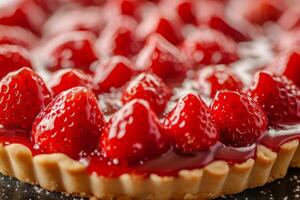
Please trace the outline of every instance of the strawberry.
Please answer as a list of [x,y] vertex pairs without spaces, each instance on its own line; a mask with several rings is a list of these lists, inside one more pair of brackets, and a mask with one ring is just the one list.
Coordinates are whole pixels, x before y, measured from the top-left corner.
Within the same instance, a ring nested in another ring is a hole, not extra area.
[[222,33],[208,28],[204,28],[194,32],[187,36],[186,40],[184,41],[182,46],[183,50],[189,58],[189,59],[194,61],[195,64],[201,64],[205,65],[212,64],[228,64],[233,62],[239,59],[237,52],[237,45],[231,38],[227,37]]
[[50,71],[54,71],[65,68],[75,68],[83,70],[87,72],[91,72],[91,65],[98,59],[93,46],[95,40],[95,36],[91,33],[82,31],[71,31],[54,37],[50,39],[47,43],[39,56],[41,61],[45,68],[46,68]]
[[0,64],[1,68],[0,73],[0,78],[2,78],[7,74],[10,72],[17,70],[23,67],[25,67],[32,68],[32,67],[28,51],[22,47],[14,45],[0,45]]
[[277,74],[281,74],[285,75],[288,79],[292,80],[299,88],[300,86],[300,81],[299,77],[300,71],[300,53],[299,48],[298,50],[294,50],[287,52],[289,53],[284,54],[276,59],[271,63],[267,69]]
[[156,113],[159,114],[163,112],[170,97],[170,92],[169,90],[162,80],[153,74],[149,74],[143,73],[136,77],[129,83],[127,87],[123,93],[122,99],[124,103],[130,102],[133,99],[143,99],[147,101],[150,105],[151,109]]
[[170,19],[166,17],[160,16],[162,15],[156,12],[153,12],[143,19],[145,20],[141,22],[137,29],[137,36],[142,39],[145,40],[150,36],[155,33],[160,35],[164,37],[167,40],[174,45],[179,45],[182,41],[183,38],[180,31],[180,24],[175,21]]
[[137,25],[133,19],[129,17],[119,17],[109,23],[106,27],[101,34],[99,39],[97,43],[98,43],[99,52],[105,55],[102,56],[104,57],[115,55],[119,55],[121,56],[130,57],[136,55],[140,50],[142,48],[143,42],[137,38],[135,34],[135,30]]
[[158,76],[165,80],[169,80],[178,78],[183,76],[189,68],[186,56],[182,52],[159,35],[155,34],[150,37],[147,43],[137,56],[136,63],[137,68],[143,70],[147,70],[152,72]]
[[206,95],[212,97],[214,97],[217,92],[223,90],[235,91],[239,91],[243,88],[243,84],[236,74],[228,67],[227,67],[223,65],[218,65],[216,66],[208,66],[199,70],[197,73],[197,82],[199,86],[201,92],[202,92]]
[[163,124],[167,129],[170,135],[173,139],[176,149],[184,153],[188,153],[200,151],[208,149],[212,145],[218,141],[219,133],[218,129],[214,120],[208,108],[198,95],[190,93],[180,98],[175,108],[171,112],[167,114]]
[[213,16],[211,16],[206,22],[210,27],[223,33],[227,36],[231,37],[232,38],[236,41],[240,42],[249,40],[250,38],[247,34],[241,31],[239,26],[236,27],[232,25],[226,21],[221,17],[217,15]]
[[100,64],[96,70],[95,76],[93,81],[96,86],[97,84],[97,90],[100,92],[108,92],[115,88],[118,88],[122,86],[127,82],[130,80],[134,73],[131,61],[124,57],[118,56],[116,56],[109,59],[103,63]]
[[49,88],[51,88],[51,90],[54,96],[55,96],[64,91],[70,89],[74,87],[81,86],[90,88],[91,86],[91,76],[78,69],[62,69],[52,74],[51,80],[48,84]]
[[101,138],[101,148],[106,156],[111,159],[117,159],[122,162],[134,163],[150,159],[160,155],[168,150],[169,146],[168,138],[158,119],[150,109],[149,104],[143,100],[137,99],[131,101],[113,115],[108,125],[103,132]]
[[[191,0],[184,0],[179,2],[178,2],[176,6],[176,10],[179,16],[183,22],[193,24],[197,24],[197,21],[195,13],[195,6],[193,1]],[[172,3],[174,3],[173,1]]]
[[22,68],[17,71],[12,72],[8,74],[1,80],[0,85],[0,124],[7,128],[30,129],[35,118],[42,108],[49,103],[51,99],[51,95],[42,79],[34,72],[28,68]]
[[267,117],[263,110],[257,102],[248,95],[230,91],[220,91],[216,96],[210,106],[210,109],[213,115],[220,130],[221,141],[228,146],[239,147],[249,146],[258,140],[266,131],[268,122]]
[[40,113],[35,119],[32,130],[32,139],[40,148],[42,150],[47,153],[63,153],[75,159],[90,153],[97,148],[101,132],[105,124],[104,117],[99,108],[96,97],[89,89],[82,87],[76,87],[61,93],[52,100]]
[[298,87],[294,83],[288,79],[283,75],[273,75],[267,72],[260,72],[256,74],[254,82],[250,89],[250,93],[253,98],[255,98],[262,107],[268,116],[269,122],[271,125],[294,124],[300,122],[300,91]]
[[4,25],[15,26],[19,26],[30,30],[36,33],[39,33],[43,23],[44,23],[46,19],[46,15],[42,9],[42,8],[37,5],[33,0],[13,0],[15,1],[10,1],[1,5],[0,10],[0,24]]

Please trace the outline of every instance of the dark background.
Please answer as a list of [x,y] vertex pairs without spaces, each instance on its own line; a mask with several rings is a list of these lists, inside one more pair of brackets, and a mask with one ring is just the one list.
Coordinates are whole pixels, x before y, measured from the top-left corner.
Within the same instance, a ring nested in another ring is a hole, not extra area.
[[[248,190],[240,194],[226,197],[219,198],[218,200],[275,200],[279,199],[286,200],[293,200],[300,199],[300,169],[290,169],[288,175],[284,179],[268,184],[265,186],[260,188]],[[86,200],[82,198],[68,197],[60,193],[51,193],[37,186],[34,186],[17,181],[15,178],[7,177],[0,174],[0,200],[62,200]]]

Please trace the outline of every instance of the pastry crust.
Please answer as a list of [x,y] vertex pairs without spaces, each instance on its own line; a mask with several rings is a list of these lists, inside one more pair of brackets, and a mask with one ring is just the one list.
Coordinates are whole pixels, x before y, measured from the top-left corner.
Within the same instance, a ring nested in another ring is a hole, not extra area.
[[137,175],[125,174],[117,178],[110,178],[99,176],[95,173],[89,174],[83,164],[70,158],[63,154],[47,154],[32,156],[31,152],[26,146],[19,144],[12,144],[5,146],[0,143],[0,172],[5,175],[12,176],[24,182],[39,185],[47,190],[64,192],[77,195],[102,199],[147,199],[151,200],[184,199],[188,200],[197,199],[208,199],[215,198],[221,195],[233,194],[238,193],[246,189],[261,186],[276,179],[284,177],[289,167],[300,167],[300,148],[298,140],[293,140],[282,145],[277,154],[261,144],[257,148],[256,159],[250,159],[240,164],[229,165],[226,161],[215,161],[201,169],[189,170],[181,170],[177,177],[163,177],[153,174],[146,178],[141,177]]

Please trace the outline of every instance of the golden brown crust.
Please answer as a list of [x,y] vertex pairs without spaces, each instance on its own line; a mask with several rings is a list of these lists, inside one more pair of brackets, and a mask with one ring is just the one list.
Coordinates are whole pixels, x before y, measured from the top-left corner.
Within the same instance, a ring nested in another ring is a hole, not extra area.
[[51,191],[57,191],[103,199],[109,199],[113,197],[122,200],[133,198],[136,199],[162,200],[173,199],[209,199],[224,195],[238,193],[246,189],[261,186],[276,179],[284,177],[289,167],[300,167],[300,149],[298,140],[293,140],[281,146],[278,154],[261,145],[257,146],[257,154],[255,159],[249,159],[243,163],[231,165],[223,161],[215,161],[201,169],[189,170],[181,170],[177,177],[163,177],[153,174],[146,178],[135,175],[125,174],[117,178],[108,178],[99,176],[95,173],[91,174],[87,173],[86,168],[82,163],[75,161],[63,154],[49,154],[33,156],[28,148],[19,144],[13,144],[5,146],[0,143],[0,171],[2,174],[15,177],[22,181],[34,184],[38,184]]

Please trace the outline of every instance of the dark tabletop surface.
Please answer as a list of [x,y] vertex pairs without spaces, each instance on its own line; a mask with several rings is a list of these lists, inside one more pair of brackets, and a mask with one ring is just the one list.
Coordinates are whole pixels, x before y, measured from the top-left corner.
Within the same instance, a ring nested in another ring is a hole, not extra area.
[[[260,188],[248,190],[240,194],[226,197],[219,198],[218,200],[274,200],[278,199],[287,200],[293,200],[300,199],[300,169],[290,169],[289,173],[284,179],[268,184],[265,186]],[[86,200],[82,198],[68,197],[60,193],[55,193],[49,192],[37,186],[34,186],[20,182],[13,178],[7,177],[0,174],[0,200],[62,200]]]

